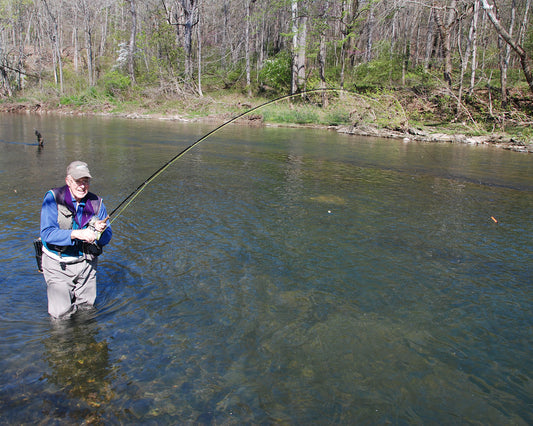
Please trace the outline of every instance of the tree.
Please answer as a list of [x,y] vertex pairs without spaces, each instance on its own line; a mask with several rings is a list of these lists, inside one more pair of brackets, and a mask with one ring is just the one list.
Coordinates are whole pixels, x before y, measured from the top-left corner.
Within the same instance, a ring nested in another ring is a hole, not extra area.
[[94,86],[95,82],[95,73],[93,45],[93,29],[94,15],[93,10],[88,6],[94,7],[94,3],[89,4],[86,0],[79,0],[78,6],[80,11],[83,18],[84,28],[85,44],[87,63],[87,70],[89,86]]
[[[197,84],[198,92],[199,96],[203,97],[202,86],[202,48],[201,25],[201,13],[199,13],[197,28],[198,50],[198,59],[197,63],[198,79]],[[201,4],[201,0],[198,0],[198,8],[200,11]]]
[[59,10],[53,10],[46,0],[42,0],[49,19],[48,26],[48,33],[52,46],[53,70],[56,84],[59,84],[61,94],[63,91],[63,67],[60,43],[60,36],[58,16],[59,16]]
[[[120,48],[120,61],[132,84],[154,85],[160,91],[188,90],[202,93],[201,84],[214,88],[236,86],[252,94],[255,73],[264,77],[263,68],[268,65],[271,78],[273,61],[278,69],[285,68],[276,80],[284,84],[271,85],[271,89],[295,92],[301,91],[311,84],[327,85],[326,76],[331,83],[343,87],[355,78],[364,78],[367,84],[403,86],[416,79],[420,85],[431,75],[421,76],[416,68],[423,63],[426,71],[435,71],[444,76],[445,86],[459,93],[458,107],[470,76],[469,93],[501,65],[502,100],[505,104],[506,87],[511,84],[504,76],[519,67],[533,92],[530,51],[526,48],[531,30],[529,19],[532,0],[328,0],[225,0],[201,3],[197,0],[41,0],[0,0],[0,63],[3,67],[1,79],[4,93],[15,92],[34,82],[30,79],[24,80],[24,73],[42,76],[42,82],[50,75],[61,93],[73,89],[84,78],[92,86],[117,63],[116,50]],[[501,62],[492,54],[498,47],[498,36],[501,44]],[[176,70],[186,85],[176,84]],[[195,77],[199,78],[197,85],[189,84]],[[65,88],[65,74],[70,86]]]
[[519,57],[520,61],[526,80],[527,81],[531,92],[533,93],[533,76],[531,70],[530,59],[528,53],[521,45],[516,42],[503,26],[495,14],[493,5],[489,4],[488,0],[481,0],[484,9],[497,32]]
[[[479,11],[479,0],[474,0],[472,18],[466,44],[466,48],[464,53],[461,57],[461,70],[459,82],[458,107],[458,111],[460,106],[459,104],[462,102],[462,96],[464,80],[464,76],[466,72],[470,56],[472,56],[472,75],[475,76],[476,56],[477,49],[476,46],[476,42],[477,26]],[[473,85],[473,79],[472,81],[472,87]],[[473,87],[470,88],[473,90]]]
[[374,39],[375,21],[375,15],[374,2],[371,0],[368,5],[368,17],[366,25],[366,38],[367,36],[366,45],[366,51],[365,58],[368,63],[372,60],[372,55]]
[[130,4],[130,11],[132,23],[131,24],[130,36],[128,54],[128,73],[133,85],[135,82],[135,61],[136,45],[137,23],[137,15],[135,3],[135,0],[127,0]]
[[245,24],[245,56],[246,78],[246,87],[247,85],[248,96],[252,96],[251,87],[251,74],[250,51],[251,42],[250,44],[251,9],[251,5],[257,0],[245,0],[246,19]]
[[185,73],[187,80],[192,79],[193,68],[192,65],[192,40],[193,28],[198,22],[198,0],[181,0],[181,3],[184,15],[184,36],[185,58]]
[[164,0],[162,0],[164,6],[167,14],[167,19],[169,24],[175,26],[178,39],[180,36],[180,28],[183,27],[183,44],[185,56],[185,71],[184,69],[185,80],[188,82],[192,80],[193,71],[192,58],[192,42],[193,28],[199,23],[199,10],[198,6],[199,0],[184,0],[174,1],[174,7],[168,8]]
[[478,36],[477,38],[478,30],[478,21],[479,15],[480,1],[478,0],[474,0],[474,4],[473,17],[471,26],[470,37],[470,41],[472,49],[471,79],[470,80],[469,95],[471,96],[474,90],[475,82],[475,78],[477,70],[477,44]]
[[341,32],[343,37],[341,47],[341,64],[340,87],[344,88],[346,61],[346,56],[351,49],[354,30],[356,20],[359,14],[359,0],[353,0],[348,3],[347,0],[342,0],[341,20]]
[[442,6],[440,1],[435,0],[433,3],[433,11],[440,37],[444,64],[444,80],[451,89],[452,83],[452,73],[453,69],[451,51],[451,30],[456,21],[457,9],[457,4],[455,0],[452,0],[449,6]]
[[[327,15],[329,7],[329,2],[330,1],[326,0],[323,5],[323,9],[319,13],[318,17],[322,24],[321,28],[319,30],[319,35],[320,41],[319,40],[318,62],[319,66],[320,88],[327,88],[326,77],[326,63],[327,57],[326,46],[327,26],[325,23],[327,20]],[[322,94],[322,103],[324,107],[327,107],[328,101],[327,93],[324,91]]]
[[305,73],[307,30],[307,17],[302,3],[299,4],[298,0],[292,0],[291,6],[292,16],[292,34],[293,40],[292,47],[293,51],[292,64],[291,93],[293,94],[303,90],[305,83]]

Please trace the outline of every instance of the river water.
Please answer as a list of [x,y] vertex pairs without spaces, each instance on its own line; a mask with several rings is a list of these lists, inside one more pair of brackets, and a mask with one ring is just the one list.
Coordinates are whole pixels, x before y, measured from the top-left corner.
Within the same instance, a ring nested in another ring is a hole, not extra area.
[[[532,246],[533,170],[532,156],[488,147],[419,143],[355,137],[319,130],[227,126],[191,150],[151,183],[113,223],[114,238],[99,260],[97,307],[70,320],[54,324],[47,315],[46,286],[36,267],[31,240],[38,236],[40,204],[47,189],[63,184],[65,165],[78,158],[89,163],[94,178],[90,189],[103,197],[109,212],[170,158],[211,130],[214,126],[158,121],[18,115],[1,115],[0,120],[0,422],[6,424],[182,424],[532,424],[533,387]],[[35,145],[34,128],[39,129],[46,140],[43,150]]]

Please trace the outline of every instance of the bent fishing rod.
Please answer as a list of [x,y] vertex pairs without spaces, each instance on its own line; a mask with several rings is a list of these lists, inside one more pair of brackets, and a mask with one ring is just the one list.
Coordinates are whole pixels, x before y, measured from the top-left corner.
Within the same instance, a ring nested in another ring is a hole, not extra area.
[[349,92],[345,89],[337,88],[322,88],[318,89],[312,89],[292,94],[284,95],[275,99],[266,102],[258,106],[251,108],[244,112],[239,114],[215,128],[184,149],[164,164],[142,183],[114,208],[109,215],[111,218],[110,223],[111,225],[147,186],[188,151],[224,127],[253,112],[269,105],[282,100],[313,93],[322,92]]

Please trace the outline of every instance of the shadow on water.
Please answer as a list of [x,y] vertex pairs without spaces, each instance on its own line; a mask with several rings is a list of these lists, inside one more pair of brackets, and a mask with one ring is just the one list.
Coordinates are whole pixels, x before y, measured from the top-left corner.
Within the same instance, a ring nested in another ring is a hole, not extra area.
[[60,419],[73,421],[100,422],[105,418],[105,409],[116,396],[112,386],[117,374],[117,365],[112,363],[110,356],[110,349],[107,341],[99,337],[100,327],[96,318],[96,311],[91,310],[77,312],[75,316],[68,320],[51,320],[51,327],[50,334],[43,340],[44,350],[43,357],[49,367],[41,379],[49,384],[49,389],[56,392],[48,391],[43,401],[41,412],[43,416],[49,420]]
[[[18,347],[16,357],[12,351],[2,362],[10,361],[11,367],[3,370],[2,377],[6,381],[1,390],[0,418],[22,424],[35,423],[37,417],[40,424],[77,424],[84,422],[99,424],[109,416],[107,406],[115,397],[115,392],[112,387],[118,373],[119,364],[111,359],[109,345],[106,339],[101,337],[101,328],[96,318],[96,310],[78,311],[71,319],[58,321],[46,318],[38,322],[26,322],[25,328],[20,322],[12,325],[24,329],[32,329],[32,334],[25,337],[21,336],[17,339],[11,339],[11,349]],[[39,358],[35,359],[30,353],[40,353]],[[19,341],[20,337],[25,340],[21,346]],[[6,350],[2,347],[2,351],[6,356]],[[3,321],[2,328],[7,325]],[[13,369],[14,364],[19,366]]]
[[40,144],[36,143],[28,143],[22,142],[10,141],[0,140],[0,143],[17,145],[28,146],[33,146],[41,148],[43,148]]

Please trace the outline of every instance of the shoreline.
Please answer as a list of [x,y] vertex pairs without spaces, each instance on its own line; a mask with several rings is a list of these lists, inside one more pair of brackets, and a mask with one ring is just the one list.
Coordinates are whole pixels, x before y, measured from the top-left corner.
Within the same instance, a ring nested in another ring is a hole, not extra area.
[[[496,133],[480,136],[470,136],[460,133],[449,134],[442,132],[413,128],[403,131],[380,128],[366,124],[356,125],[334,125],[283,123],[265,123],[260,115],[250,115],[237,119],[233,124],[253,126],[261,126],[326,129],[349,135],[390,139],[402,139],[405,143],[414,142],[439,143],[458,143],[472,145],[485,145],[522,153],[533,153],[533,141],[528,144],[514,139],[512,136],[502,133]],[[48,108],[39,103],[33,104],[7,103],[0,105],[0,113],[20,114],[82,116],[94,116],[142,120],[177,121],[191,123],[213,123],[219,125],[231,119],[227,113],[210,115],[200,118],[196,117],[192,118],[176,114],[129,112],[117,113],[106,111],[83,111],[68,107]]]

